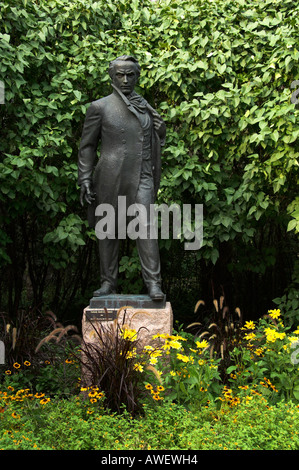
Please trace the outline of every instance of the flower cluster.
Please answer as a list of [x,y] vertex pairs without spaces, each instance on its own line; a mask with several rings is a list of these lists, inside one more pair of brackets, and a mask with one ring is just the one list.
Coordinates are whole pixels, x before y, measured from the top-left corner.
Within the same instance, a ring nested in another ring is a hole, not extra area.
[[159,394],[165,390],[163,386],[160,385],[156,387],[156,389],[154,389],[154,388],[151,384],[147,383],[145,386],[145,388],[151,392],[152,398],[156,401],[163,400],[164,398]]
[[281,340],[285,338],[286,337],[286,333],[277,331],[275,328],[268,327],[264,329],[264,331],[266,338],[267,343],[272,343],[277,342],[275,341],[279,339]]
[[164,342],[161,347],[161,349],[167,352],[168,352],[172,349],[180,350],[182,347],[182,345],[180,341],[185,341],[187,340],[183,337],[179,335],[161,334],[157,334],[152,337],[153,341],[154,340],[159,338],[163,340],[164,340]]
[[[295,336],[287,336],[286,331],[284,331],[284,325],[281,319],[281,311],[278,309],[268,310],[268,316],[272,324],[264,323],[260,322],[260,325],[256,325],[253,321],[246,321],[242,330],[245,330],[244,338],[250,346],[252,341],[260,340],[262,338],[257,334],[262,331],[263,337],[265,337],[267,344],[276,343],[276,341],[281,340],[287,339],[290,345],[294,342],[298,341],[298,338]],[[260,355],[262,354],[262,348],[255,349],[255,354]],[[299,328],[298,326],[294,333],[295,335],[299,335]]]
[[100,400],[102,400],[106,397],[105,396],[104,392],[100,391],[99,387],[97,386],[92,386],[88,387],[81,387],[80,391],[87,394],[87,395],[89,399],[90,403],[96,403]]
[[137,340],[137,331],[134,329],[129,328],[127,325],[124,325],[122,329],[121,330],[121,337],[125,340],[127,340],[133,342]]
[[[36,392],[38,393],[33,394],[29,388],[24,389],[20,389],[15,391],[13,386],[8,386],[7,388],[8,392],[4,391],[0,391],[0,402],[1,408],[11,402],[22,402],[26,400],[39,400],[40,405],[44,405],[50,402],[51,400],[50,398],[45,396],[45,393]],[[21,417],[15,414],[13,417]]]
[[260,383],[263,387],[272,389],[274,392],[278,392],[277,388],[274,386],[268,378],[264,377],[264,381],[260,381]]

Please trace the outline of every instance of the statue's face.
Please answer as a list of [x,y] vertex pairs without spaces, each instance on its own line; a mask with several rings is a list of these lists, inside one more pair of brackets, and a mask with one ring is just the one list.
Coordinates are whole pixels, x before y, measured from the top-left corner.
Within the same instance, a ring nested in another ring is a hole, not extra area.
[[136,72],[135,65],[133,62],[125,61],[120,61],[115,64],[114,69],[114,75],[112,81],[115,86],[125,95],[130,95],[133,91],[138,79]]

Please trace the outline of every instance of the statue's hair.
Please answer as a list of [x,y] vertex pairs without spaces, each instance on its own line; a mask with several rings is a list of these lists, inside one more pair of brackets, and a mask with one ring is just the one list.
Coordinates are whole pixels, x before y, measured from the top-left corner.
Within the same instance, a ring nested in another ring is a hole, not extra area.
[[110,62],[108,71],[111,78],[113,78],[114,71],[114,67],[117,62],[122,61],[129,61],[134,63],[136,71],[137,77],[139,77],[141,68],[137,60],[132,56],[127,55],[123,55],[119,57]]

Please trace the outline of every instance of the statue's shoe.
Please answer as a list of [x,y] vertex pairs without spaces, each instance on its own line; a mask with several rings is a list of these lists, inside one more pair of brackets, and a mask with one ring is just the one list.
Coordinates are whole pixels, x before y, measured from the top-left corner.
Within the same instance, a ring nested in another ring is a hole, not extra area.
[[148,293],[152,300],[163,300],[165,296],[165,295],[158,284],[153,284],[149,287],[148,292]]
[[105,281],[100,288],[96,291],[94,293],[95,296],[103,296],[107,295],[114,294],[116,293],[115,289],[107,282]]

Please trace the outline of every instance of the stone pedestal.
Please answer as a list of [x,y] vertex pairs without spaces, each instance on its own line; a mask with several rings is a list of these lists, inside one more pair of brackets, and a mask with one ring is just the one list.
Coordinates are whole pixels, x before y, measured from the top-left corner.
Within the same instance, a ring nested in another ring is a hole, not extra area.
[[173,314],[170,302],[166,302],[166,299],[159,301],[152,301],[149,296],[134,296],[108,295],[110,296],[96,297],[90,300],[90,305],[84,309],[82,321],[82,333],[84,345],[91,345],[96,347],[100,347],[101,339],[107,335],[114,335],[120,332],[118,327],[125,325],[131,329],[136,330],[138,339],[137,350],[141,350],[147,345],[155,346],[162,343],[158,340],[154,340],[153,336],[157,334],[167,334],[171,335],[173,330]]
[[130,296],[111,295],[91,299],[90,305],[84,309],[82,323],[82,331],[83,339],[86,343],[93,342],[97,340],[96,330],[101,329],[101,333],[106,330],[110,331],[117,321],[120,327],[124,324],[138,333],[138,345],[141,349],[146,345],[151,345],[153,341],[152,337],[157,334],[172,334],[173,326],[173,315],[170,302],[162,301],[157,302],[151,300],[149,296]]

